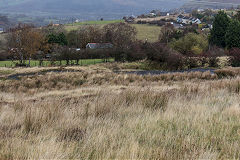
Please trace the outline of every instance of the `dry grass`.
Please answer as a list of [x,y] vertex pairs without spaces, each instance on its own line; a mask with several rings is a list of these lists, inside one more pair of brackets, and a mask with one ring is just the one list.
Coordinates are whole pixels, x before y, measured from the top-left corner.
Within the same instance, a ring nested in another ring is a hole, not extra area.
[[[54,68],[12,69],[14,73],[4,74],[0,83],[1,88],[0,95],[0,159],[240,159],[240,104],[240,79],[238,75],[238,69],[231,68],[218,71],[226,73],[233,72],[237,75],[229,77],[214,75],[207,73],[178,73],[173,75],[145,76],[117,74],[101,66],[91,66],[89,67],[76,67],[66,68],[61,70],[75,70],[75,72],[50,73],[46,72],[42,75],[42,70],[48,70]],[[30,73],[35,72],[39,74],[23,77],[18,80],[7,80],[5,76],[26,72]]]

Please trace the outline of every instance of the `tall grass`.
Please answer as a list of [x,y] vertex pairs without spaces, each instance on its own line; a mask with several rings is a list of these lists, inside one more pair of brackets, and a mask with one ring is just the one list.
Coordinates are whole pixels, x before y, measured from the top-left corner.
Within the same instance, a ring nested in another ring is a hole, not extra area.
[[[106,69],[95,68],[91,66],[78,73],[49,73],[24,77],[19,80],[0,80],[1,85],[0,98],[0,159],[240,159],[240,134],[239,77],[223,78],[210,78],[202,79],[202,75],[186,79],[177,78],[162,79],[156,76],[144,76],[115,74]],[[84,84],[75,83],[84,79]]]

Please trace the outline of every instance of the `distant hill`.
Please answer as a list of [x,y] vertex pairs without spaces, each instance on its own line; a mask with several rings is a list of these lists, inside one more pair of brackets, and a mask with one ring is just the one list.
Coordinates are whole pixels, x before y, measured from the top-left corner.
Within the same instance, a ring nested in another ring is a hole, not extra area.
[[240,0],[207,0],[211,2],[216,2],[229,3],[240,3]]
[[195,9],[200,8],[216,8],[214,9],[224,8],[235,7],[239,5],[240,5],[240,0],[189,0],[188,2],[183,5],[182,9],[187,10]]
[[149,1],[143,0],[0,0],[0,12],[9,13],[23,13],[28,15],[35,16],[41,15],[46,16],[56,15],[61,16],[80,16],[86,19],[93,19],[99,17],[110,18],[108,19],[119,18],[128,15],[135,14],[139,14],[147,12],[153,9],[169,10],[170,9],[177,8],[183,5],[186,0],[147,0]]

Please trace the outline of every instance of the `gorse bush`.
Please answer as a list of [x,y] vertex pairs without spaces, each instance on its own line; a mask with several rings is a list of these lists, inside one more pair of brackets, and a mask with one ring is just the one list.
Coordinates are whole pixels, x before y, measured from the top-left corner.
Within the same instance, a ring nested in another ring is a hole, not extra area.
[[202,35],[200,35],[192,33],[188,33],[187,35],[180,39],[172,42],[171,44],[172,48],[179,52],[180,53],[184,55],[191,55],[193,54],[198,55],[202,53],[208,49],[208,43],[207,38]]

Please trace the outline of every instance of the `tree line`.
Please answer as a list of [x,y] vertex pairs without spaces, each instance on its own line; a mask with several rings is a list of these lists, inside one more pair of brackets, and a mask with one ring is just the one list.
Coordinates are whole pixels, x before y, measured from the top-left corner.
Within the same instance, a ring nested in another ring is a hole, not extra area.
[[[30,64],[31,59],[35,59],[40,60],[40,65],[47,56],[50,59],[52,63],[66,61],[68,66],[74,59],[74,64],[79,64],[79,60],[82,59],[98,58],[105,59],[113,58],[117,61],[131,61],[148,60],[150,63],[155,62],[168,69],[179,69],[190,68],[199,66],[199,59],[202,66],[206,65],[215,67],[220,56],[230,56],[232,61],[231,62],[233,66],[238,66],[240,59],[240,12],[233,18],[228,17],[226,13],[220,11],[215,17],[213,24],[213,27],[210,32],[199,31],[193,26],[186,27],[182,29],[177,29],[169,23],[161,28],[161,33],[157,42],[150,42],[137,40],[136,36],[137,34],[136,28],[126,23],[115,23],[102,26],[87,25],[71,31],[67,32],[63,26],[48,26],[41,28],[36,28],[32,25],[20,24],[16,27],[10,30],[7,37],[7,50],[11,59],[19,60],[19,64],[22,65]],[[115,47],[111,49],[100,49],[90,50],[84,49],[88,43],[110,43]],[[76,50],[76,48],[81,48],[81,50]]]
[[[32,25],[20,24],[16,27],[10,29],[8,34],[6,38],[7,40],[7,50],[8,56],[13,60],[19,60],[19,65],[23,65],[30,64],[31,59],[37,59],[41,62],[48,56],[53,61],[59,61],[66,60],[68,65],[70,60],[76,60],[76,65],[80,59],[95,58],[104,58],[117,57],[112,51],[128,50],[131,45],[136,39],[136,29],[133,27],[125,23],[115,23],[106,25],[102,28],[95,26],[83,26],[76,30],[68,32],[61,26],[57,27],[49,26],[41,28],[37,28]],[[84,49],[88,43],[110,43],[114,45],[114,49],[109,49],[87,50]],[[81,50],[76,50],[76,48],[81,48]]]

